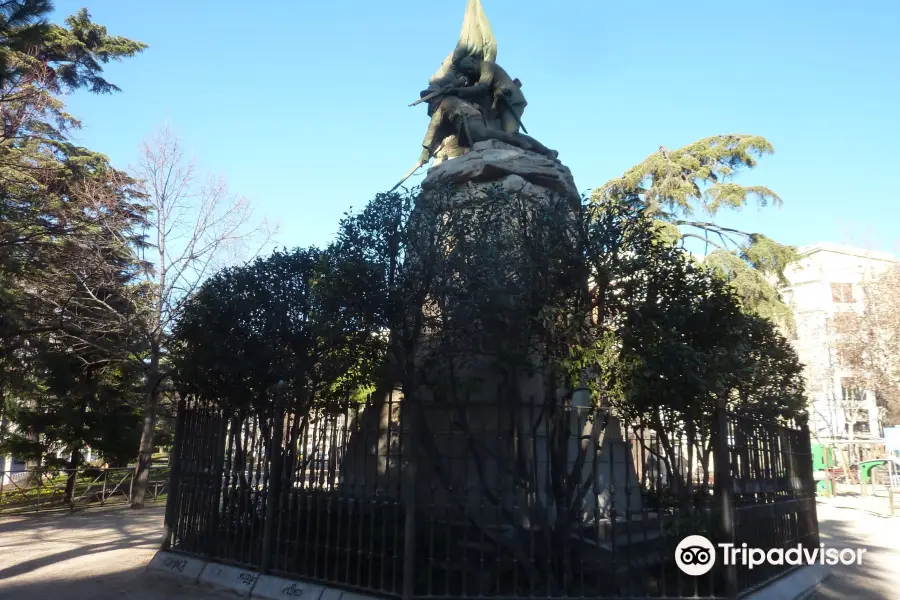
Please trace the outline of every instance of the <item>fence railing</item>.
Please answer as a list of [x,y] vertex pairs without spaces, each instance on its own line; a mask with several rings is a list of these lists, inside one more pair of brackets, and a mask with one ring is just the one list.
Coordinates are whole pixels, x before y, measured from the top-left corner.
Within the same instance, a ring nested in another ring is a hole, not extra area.
[[[76,469],[53,469],[47,468],[10,472],[0,471],[0,514],[38,512],[50,510],[72,509],[121,503],[131,503],[135,468],[111,468],[81,467]],[[149,502],[165,501],[168,489],[170,470],[168,466],[160,467],[150,468],[148,489],[145,499]]]
[[[818,548],[819,540],[810,434],[807,427],[788,427],[743,416],[728,415],[728,432],[730,443],[730,469],[733,475],[735,524],[734,541],[737,547],[746,542],[749,548],[794,548],[799,545],[805,548]],[[738,583],[740,590],[757,586],[782,573],[786,566],[763,564],[752,569],[742,568],[738,571]]]
[[568,406],[551,408],[503,403],[410,405],[389,397],[359,405],[300,412],[277,410],[227,410],[211,402],[185,401],[179,409],[167,516],[169,549],[226,563],[388,597],[453,598],[640,598],[731,597],[782,573],[783,567],[749,570],[719,565],[702,577],[686,576],[673,560],[677,544],[687,535],[704,535],[714,543],[743,543],[764,549],[819,545],[808,429],[759,421],[721,411],[691,427],[623,422],[607,409]]

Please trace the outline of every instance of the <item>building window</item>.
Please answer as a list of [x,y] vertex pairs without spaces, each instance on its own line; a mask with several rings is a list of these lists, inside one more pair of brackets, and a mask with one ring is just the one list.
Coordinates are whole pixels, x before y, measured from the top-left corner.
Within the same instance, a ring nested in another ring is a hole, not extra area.
[[869,411],[867,407],[863,408],[865,405],[865,391],[854,378],[846,377],[848,378],[841,378],[841,396],[845,419],[845,423],[844,427],[845,433],[849,433],[852,427],[853,434],[870,434],[869,421]]
[[841,386],[842,402],[846,405],[858,405],[862,403],[864,399],[864,391],[860,388],[856,379],[849,377],[843,377],[841,380]]
[[852,284],[848,283],[832,283],[831,287],[833,302],[836,303],[853,303]]

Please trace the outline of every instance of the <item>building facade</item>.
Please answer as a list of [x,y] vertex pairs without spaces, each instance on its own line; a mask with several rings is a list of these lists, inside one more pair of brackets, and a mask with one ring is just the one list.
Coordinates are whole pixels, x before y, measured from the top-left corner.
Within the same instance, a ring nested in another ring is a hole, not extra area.
[[842,337],[857,334],[864,306],[865,283],[892,267],[900,265],[900,260],[892,254],[830,243],[819,243],[799,248],[800,260],[789,268],[785,275],[789,283],[782,291],[785,301],[793,308],[795,328],[790,336],[801,361],[804,365],[810,409],[810,430],[820,444],[855,443],[859,445],[883,441],[882,410],[878,407],[874,391],[861,381],[858,363],[847,356]]

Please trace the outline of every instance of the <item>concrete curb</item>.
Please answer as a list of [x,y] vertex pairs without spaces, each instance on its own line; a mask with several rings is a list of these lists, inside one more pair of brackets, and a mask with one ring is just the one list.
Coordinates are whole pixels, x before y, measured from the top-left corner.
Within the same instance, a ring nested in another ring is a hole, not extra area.
[[[341,596],[340,595],[340,600],[376,600],[376,598],[372,596],[369,596],[356,593],[347,592],[343,592]],[[331,591],[337,592],[340,590],[332,590]],[[322,600],[326,600],[323,596]],[[331,600],[338,600],[335,598]]]
[[254,571],[208,561],[167,551],[158,551],[147,566],[147,570],[161,574],[185,579],[193,583],[203,584],[217,589],[231,591],[241,596],[263,600],[290,600],[298,598],[305,600],[378,600],[373,596],[349,592],[316,584],[268,575],[260,575]]
[[[375,597],[305,582],[268,575],[260,575],[253,571],[206,561],[169,552],[158,551],[148,566],[148,570],[184,578],[216,588],[235,592],[241,596],[263,600],[289,600],[299,598],[306,600],[375,600]],[[800,600],[811,595],[830,574],[825,565],[812,565],[803,567],[743,597],[742,600]]]
[[825,565],[809,565],[800,568],[785,576],[743,597],[742,600],[800,600],[806,598],[816,591],[819,585],[831,574]]
[[299,598],[306,600],[378,600],[374,597],[356,593],[346,592],[341,590],[320,585],[267,575],[259,576],[259,578],[249,597],[264,600],[288,600]]
[[219,589],[232,591],[244,597],[248,598],[260,575],[253,571],[216,563],[208,563],[198,577],[198,582]]
[[251,598],[258,598],[264,600],[287,600],[301,597],[305,600],[319,600],[325,590],[323,586],[267,575],[261,575],[251,592]]
[[207,567],[207,562],[200,559],[195,558],[164,551],[159,551],[154,556],[147,568],[147,570],[188,579],[193,582],[197,581],[201,573]]

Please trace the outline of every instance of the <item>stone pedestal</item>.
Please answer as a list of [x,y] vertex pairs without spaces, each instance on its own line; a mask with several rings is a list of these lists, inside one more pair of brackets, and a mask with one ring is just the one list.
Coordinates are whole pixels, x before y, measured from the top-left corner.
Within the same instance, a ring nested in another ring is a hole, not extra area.
[[461,193],[470,193],[496,186],[507,191],[526,195],[538,200],[555,195],[571,199],[574,208],[581,199],[570,170],[559,161],[537,153],[524,150],[496,140],[490,140],[478,143],[467,153],[457,157],[439,161],[430,169],[421,185],[423,192],[449,186],[458,187]]
[[[466,355],[466,365],[455,372],[463,379],[480,381],[476,391],[467,390],[464,403],[447,401],[446,392],[424,386],[418,391],[428,428],[427,451],[421,451],[417,482],[418,509],[446,515],[451,507],[487,510],[497,498],[513,512],[533,515],[522,518],[524,527],[540,527],[540,522],[553,524],[562,508],[555,505],[560,473],[573,473],[581,464],[579,479],[586,493],[581,504],[584,521],[607,517],[613,507],[617,513],[640,510],[640,494],[634,467],[619,421],[611,418],[601,433],[602,421],[590,407],[545,410],[547,392],[544,375],[535,359],[533,369],[523,369],[521,373],[501,375],[490,368],[490,358]],[[581,199],[569,169],[553,158],[493,140],[476,144],[467,154],[438,162],[429,171],[421,186],[423,204],[437,197],[465,200],[501,190],[517,197],[519,205],[542,205],[561,200],[575,218]],[[344,489],[361,495],[380,494],[400,498],[407,460],[409,418],[405,418],[401,393],[394,389],[392,402],[387,401],[388,389],[379,392],[386,399],[367,410],[359,432],[352,442],[341,469]],[[442,457],[439,467],[428,463],[428,453]],[[552,405],[562,406],[561,391]],[[562,461],[550,464],[554,454]],[[542,513],[532,522],[536,510]],[[429,343],[423,340],[425,354]]]

